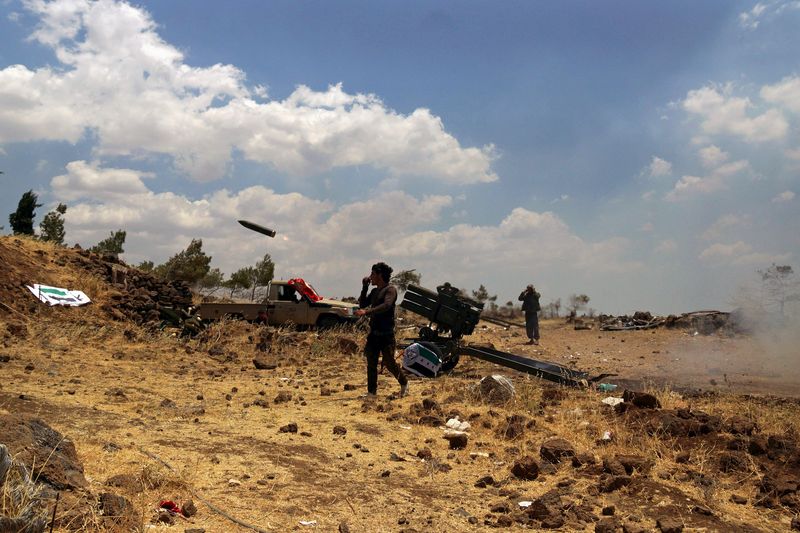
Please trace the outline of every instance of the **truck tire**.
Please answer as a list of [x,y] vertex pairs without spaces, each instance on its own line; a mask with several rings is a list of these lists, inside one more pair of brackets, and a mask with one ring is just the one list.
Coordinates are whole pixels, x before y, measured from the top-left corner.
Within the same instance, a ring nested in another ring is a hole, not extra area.
[[317,323],[317,327],[320,329],[328,329],[332,328],[336,326],[340,323],[338,317],[331,315],[323,315],[318,318]]

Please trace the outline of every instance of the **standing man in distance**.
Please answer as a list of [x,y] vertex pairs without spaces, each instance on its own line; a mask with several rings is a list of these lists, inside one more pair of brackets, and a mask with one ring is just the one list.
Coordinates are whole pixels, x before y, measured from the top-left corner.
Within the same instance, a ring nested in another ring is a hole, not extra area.
[[526,325],[526,332],[529,339],[528,344],[538,345],[540,336],[539,328],[538,315],[540,308],[540,295],[535,289],[533,285],[528,285],[526,289],[519,296],[518,300],[523,302],[522,309],[525,313]]
[[[393,269],[383,262],[379,262],[372,266],[370,275],[363,278],[359,302],[360,309],[356,310],[356,316],[363,316],[368,315],[370,319],[370,329],[365,346],[364,351],[367,361],[368,396],[374,397],[377,393],[378,371],[378,359],[382,353],[382,363],[400,383],[400,396],[406,396],[408,388],[408,381],[395,359],[395,306],[397,298],[397,289],[389,283]],[[367,294],[370,284],[376,287]]]

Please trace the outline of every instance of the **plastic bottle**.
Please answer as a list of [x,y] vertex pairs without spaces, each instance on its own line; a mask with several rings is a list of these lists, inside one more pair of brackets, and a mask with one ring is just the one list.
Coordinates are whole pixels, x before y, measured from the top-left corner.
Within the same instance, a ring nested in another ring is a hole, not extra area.
[[601,392],[612,392],[616,390],[618,386],[619,385],[613,384],[605,383],[601,383],[597,385],[597,390]]

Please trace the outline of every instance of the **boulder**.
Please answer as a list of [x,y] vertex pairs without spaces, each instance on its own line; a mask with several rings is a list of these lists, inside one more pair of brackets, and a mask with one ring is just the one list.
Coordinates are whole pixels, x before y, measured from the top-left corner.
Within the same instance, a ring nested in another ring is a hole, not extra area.
[[636,407],[646,409],[656,409],[661,407],[659,400],[653,395],[648,393],[625,390],[623,394],[623,398],[625,402],[633,405]]
[[84,469],[78,457],[74,444],[40,419],[24,417],[18,414],[0,415],[0,434],[10,453],[19,462],[33,468],[32,477],[58,490],[71,490],[88,488],[88,483],[84,475]]
[[505,404],[515,396],[516,392],[513,384],[511,380],[499,374],[495,374],[482,378],[479,384],[480,395],[486,402],[494,404]]
[[550,463],[559,463],[562,459],[574,457],[576,453],[574,446],[568,441],[562,438],[554,438],[546,440],[541,446],[540,451],[541,458]]
[[525,480],[533,480],[537,478],[539,474],[539,463],[532,457],[526,456],[516,461],[515,461],[511,469],[511,473],[517,478]]

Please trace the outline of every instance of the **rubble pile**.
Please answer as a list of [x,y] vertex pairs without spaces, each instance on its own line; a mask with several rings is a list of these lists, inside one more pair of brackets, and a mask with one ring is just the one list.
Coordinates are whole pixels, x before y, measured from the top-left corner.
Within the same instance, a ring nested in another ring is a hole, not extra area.
[[192,293],[188,283],[181,281],[166,282],[149,274],[127,266],[116,257],[109,255],[102,256],[80,249],[69,261],[91,274],[108,282],[115,289],[110,292],[108,302],[101,304],[101,308],[116,320],[132,320],[140,324],[160,322],[165,319],[178,322],[185,316],[181,311],[187,311],[192,304]]
[[649,312],[645,311],[637,311],[631,316],[623,315],[619,316],[601,315],[599,317],[601,330],[618,331],[624,330],[647,329],[658,327],[664,324],[666,319],[662,317],[654,316]]
[[712,334],[722,329],[730,329],[737,330],[736,324],[730,320],[731,313],[716,311],[700,311],[689,313],[685,313],[679,316],[671,315],[666,318],[664,325],[669,328],[676,328],[696,331],[700,334],[707,335]]
[[712,310],[685,313],[678,315],[670,315],[666,317],[655,316],[646,311],[637,311],[632,316],[624,315],[619,316],[599,315],[600,329],[608,331],[619,331],[648,329],[660,327],[675,329],[683,329],[703,335],[710,335],[722,331],[732,333],[745,333],[742,322],[735,319],[735,313],[731,313]]

